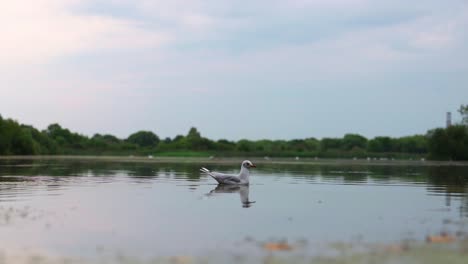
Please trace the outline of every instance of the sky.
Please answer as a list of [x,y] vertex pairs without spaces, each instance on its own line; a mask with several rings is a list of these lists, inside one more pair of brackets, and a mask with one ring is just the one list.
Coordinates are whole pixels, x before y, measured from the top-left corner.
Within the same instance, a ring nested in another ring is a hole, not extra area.
[[53,122],[85,135],[110,133],[122,138],[140,130],[151,130],[162,138],[185,134],[193,125],[206,137],[213,139],[279,139],[340,137],[347,133],[358,133],[367,137],[423,134],[429,129],[444,126],[446,112],[451,111],[455,121],[460,119],[456,111],[461,104],[468,104],[468,0],[437,0],[415,1],[391,0],[290,0],[286,1],[168,0],[5,0],[0,2],[0,115],[43,129]]

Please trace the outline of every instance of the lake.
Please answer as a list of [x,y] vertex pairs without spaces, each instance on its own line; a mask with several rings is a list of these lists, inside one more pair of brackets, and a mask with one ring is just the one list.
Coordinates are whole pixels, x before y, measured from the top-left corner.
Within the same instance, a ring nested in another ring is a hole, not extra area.
[[365,163],[322,163],[281,164],[262,160],[252,172],[250,187],[219,187],[214,180],[198,172],[201,165],[217,171],[238,173],[241,161],[216,162],[207,160],[194,163],[184,162],[122,162],[82,160],[10,160],[0,160],[0,248],[7,252],[32,252],[40,254],[91,259],[122,254],[141,258],[182,255],[200,256],[220,253],[261,255],[267,254],[261,245],[273,241],[286,241],[304,255],[334,254],[329,245],[336,243],[365,243],[390,244],[405,241],[424,241],[427,236],[443,233],[459,236],[466,234],[468,223],[468,166],[427,166],[424,162],[401,165]]

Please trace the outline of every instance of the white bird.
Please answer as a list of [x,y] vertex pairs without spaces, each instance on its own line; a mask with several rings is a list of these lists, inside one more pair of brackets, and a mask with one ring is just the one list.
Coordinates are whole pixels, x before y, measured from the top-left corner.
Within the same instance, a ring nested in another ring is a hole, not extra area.
[[249,184],[250,168],[254,168],[256,167],[250,160],[246,160],[242,162],[240,173],[237,175],[226,174],[217,172],[213,172],[203,167],[200,170],[200,171],[209,175],[215,179],[219,184],[234,185],[247,185]]

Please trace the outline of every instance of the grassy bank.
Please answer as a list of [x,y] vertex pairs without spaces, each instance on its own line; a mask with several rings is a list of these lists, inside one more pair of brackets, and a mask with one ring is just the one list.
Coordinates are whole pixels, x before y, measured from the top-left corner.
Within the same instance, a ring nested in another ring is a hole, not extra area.
[[[214,157],[206,157],[193,156],[189,157],[169,156],[94,156],[48,155],[33,155],[31,156],[0,156],[0,160],[8,161],[9,160],[69,160],[82,161],[105,162],[123,162],[146,163],[180,163],[207,164],[216,164],[237,165],[247,157],[226,157],[222,158]],[[468,162],[464,161],[439,161],[405,160],[386,160],[348,159],[338,159],[294,158],[270,158],[266,159],[263,157],[249,157],[250,160],[257,164],[282,164],[286,165],[290,164],[303,165],[359,165],[382,166],[468,166]]]

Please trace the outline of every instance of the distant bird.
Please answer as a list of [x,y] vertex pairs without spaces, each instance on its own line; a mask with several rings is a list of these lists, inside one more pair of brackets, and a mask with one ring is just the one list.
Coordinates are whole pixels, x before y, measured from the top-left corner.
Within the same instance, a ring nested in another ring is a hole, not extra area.
[[241,167],[240,173],[238,175],[234,175],[215,172],[213,172],[203,167],[200,170],[200,171],[209,175],[215,179],[219,184],[232,185],[247,185],[249,184],[250,168],[254,168],[256,167],[251,161],[247,160],[246,160],[242,162]]

